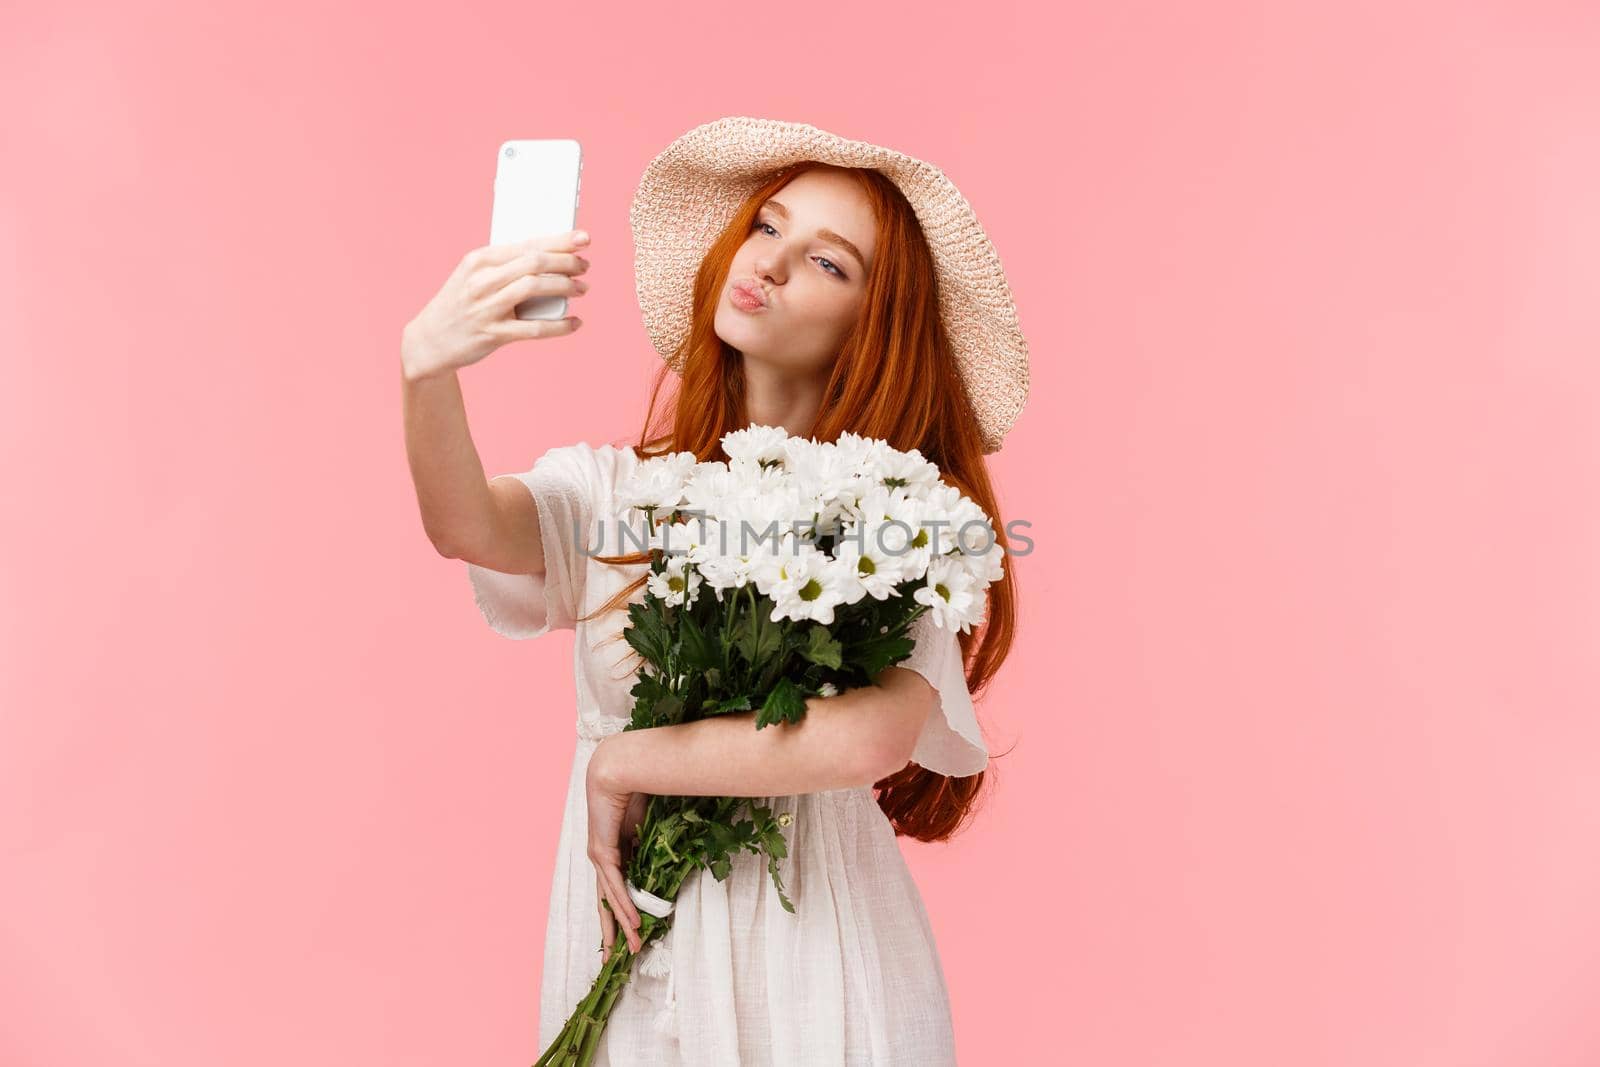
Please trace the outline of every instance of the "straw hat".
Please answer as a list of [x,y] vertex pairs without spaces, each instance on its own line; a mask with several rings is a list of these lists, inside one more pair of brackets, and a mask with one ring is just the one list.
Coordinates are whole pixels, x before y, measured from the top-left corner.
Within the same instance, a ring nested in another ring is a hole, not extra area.
[[669,363],[690,326],[694,277],[702,259],[743,201],[773,172],[798,161],[817,160],[839,166],[876,168],[897,185],[913,208],[929,244],[936,269],[942,319],[979,423],[985,454],[996,452],[1025,404],[1029,383],[1028,351],[1006,276],[995,250],[965,197],[937,167],[891,149],[838,136],[803,123],[729,116],[697,127],[678,137],[647,166],[632,202],[630,220],[636,247],[635,282],[644,324],[654,347]]

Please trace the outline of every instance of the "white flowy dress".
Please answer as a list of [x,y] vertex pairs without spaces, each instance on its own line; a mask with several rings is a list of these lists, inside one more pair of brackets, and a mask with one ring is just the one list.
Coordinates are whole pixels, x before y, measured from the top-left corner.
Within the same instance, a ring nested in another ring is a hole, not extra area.
[[[779,874],[796,913],[783,909],[762,854],[737,852],[723,882],[704,870],[689,876],[678,893],[669,932],[644,952],[613,1009],[594,1063],[617,1066],[656,1065],[816,1067],[833,1064],[932,1067],[956,1062],[948,991],[930,923],[890,823],[866,786],[759,800],[794,816]],[[648,564],[617,567],[588,558],[603,532],[605,555],[635,551],[633,540],[617,547],[618,523],[643,524],[614,502],[613,488],[639,460],[628,445],[579,443],[551,448],[526,472],[516,474],[536,503],[546,558],[545,575],[511,575],[467,564],[477,606],[492,629],[509,639],[532,639],[555,629],[573,629],[577,737],[552,882],[540,996],[539,1048],[546,1049],[599,972],[602,960],[595,871],[587,855],[586,767],[597,742],[632,719],[630,649],[620,636],[628,618],[622,609],[581,624],[576,621],[647,570]],[[926,613],[915,625],[916,651],[902,665],[924,675],[940,695],[914,750],[914,762],[940,773],[965,776],[986,768],[988,754],[964,680],[956,634],[932,626]],[[586,546],[578,544],[577,531],[590,531]]]

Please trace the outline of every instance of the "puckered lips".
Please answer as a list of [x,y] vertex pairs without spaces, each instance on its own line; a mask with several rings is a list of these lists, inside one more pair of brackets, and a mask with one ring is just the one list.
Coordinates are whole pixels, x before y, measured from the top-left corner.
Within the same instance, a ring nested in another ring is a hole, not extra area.
[[729,293],[730,302],[739,309],[751,312],[763,310],[769,305],[765,289],[755,280],[746,278],[735,281],[730,288]]

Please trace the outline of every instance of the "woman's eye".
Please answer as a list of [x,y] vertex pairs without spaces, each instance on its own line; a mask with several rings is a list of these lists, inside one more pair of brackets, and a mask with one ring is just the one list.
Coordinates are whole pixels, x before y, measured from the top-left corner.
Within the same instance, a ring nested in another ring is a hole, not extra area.
[[[845,277],[844,272],[830,261],[821,257],[817,257],[818,262],[825,265],[824,269],[837,276],[841,277]],[[754,224],[754,228],[759,232],[764,232],[770,230],[775,234],[775,229],[769,224],[763,221],[757,220]]]

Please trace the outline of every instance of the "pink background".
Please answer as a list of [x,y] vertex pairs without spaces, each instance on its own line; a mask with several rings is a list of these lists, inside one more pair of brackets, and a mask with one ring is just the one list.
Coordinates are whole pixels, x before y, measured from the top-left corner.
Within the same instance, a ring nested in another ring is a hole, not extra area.
[[403,452],[397,388],[398,333],[465,251],[487,240],[494,149],[505,137],[578,136],[587,150],[581,223],[594,233],[586,330],[562,345],[516,344],[462,374],[476,441],[490,473],[524,469],[549,446],[632,432],[654,366],[633,296],[627,208],[642,167],[679,131],[726,114],[790,118],[893,146],[942,165],[978,209],[1010,272],[1034,355],[1032,399],[994,466],[1006,515],[1033,523],[1016,653],[982,707],[998,785],[973,830],[946,846],[907,845],[945,960],[962,1063],[1574,1066],[1600,1062],[1600,565],[1600,300],[1600,15],[1591,3],[1226,4],[870,5],[630,11],[497,5],[9,5],[0,28],[5,147],[0,208],[0,457],[6,489],[0,657],[0,1063],[21,1065],[512,1064],[531,1063],[546,900],[573,733],[569,635],[518,643],[493,636],[473,606],[462,564],[436,556],[422,533]]

